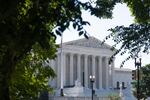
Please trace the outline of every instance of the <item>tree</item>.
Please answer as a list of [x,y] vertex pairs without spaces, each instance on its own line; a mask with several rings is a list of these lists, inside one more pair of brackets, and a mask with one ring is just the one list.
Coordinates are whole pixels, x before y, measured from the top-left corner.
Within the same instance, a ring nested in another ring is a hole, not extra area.
[[58,47],[52,42],[52,43],[55,47],[49,50],[42,50],[40,46],[38,44],[34,45],[32,50],[24,58],[21,62],[17,64],[15,71],[12,76],[12,77],[9,87],[10,85],[10,96],[11,100],[20,100],[20,98],[23,100],[28,100],[32,98],[33,100],[37,100],[40,94],[44,91],[51,91],[52,93],[52,89],[48,84],[48,82],[50,78],[54,78],[56,76],[53,70],[47,63],[49,63],[49,60],[55,57],[56,55],[55,56],[56,49],[54,48]]
[[150,1],[148,0],[124,0],[124,3],[126,3],[128,7],[129,7],[132,14],[135,18],[135,21],[138,23],[146,23],[150,21],[150,7],[149,9],[150,5]]
[[104,41],[112,37],[112,38],[115,43],[112,49],[113,49],[119,44],[121,44],[121,46],[112,57],[112,58],[116,55],[120,53],[122,55],[123,55],[127,53],[130,55],[122,62],[121,67],[123,66],[125,62],[131,58],[133,58],[138,55],[139,52],[149,53],[150,45],[150,26],[150,1],[148,0],[124,0],[124,1],[130,9],[132,14],[135,18],[135,23],[132,24],[127,27],[123,26],[117,26],[108,30],[112,32],[104,39]]
[[142,94],[146,97],[150,97],[150,84],[149,86],[150,80],[150,64],[146,65],[145,66],[141,68],[142,73],[141,76],[142,80],[141,78],[141,88],[142,86],[141,90],[141,94]]
[[[9,96],[10,90],[9,90],[12,77],[12,75],[16,73],[15,70],[17,70],[18,64],[22,63],[22,60],[24,60],[26,56],[31,51],[34,44],[38,43],[43,50],[48,49],[46,50],[52,49],[52,46],[49,41],[54,37],[56,38],[57,35],[61,35],[64,30],[69,27],[69,26],[72,22],[73,27],[78,31],[79,31],[79,35],[85,35],[83,36],[87,37],[86,31],[83,29],[83,25],[85,25],[90,24],[87,22],[82,20],[81,14],[82,14],[81,10],[86,10],[90,12],[91,14],[96,16],[100,18],[111,18],[112,16],[112,12],[114,5],[118,2],[120,2],[120,0],[97,0],[93,5],[90,0],[86,2],[82,2],[77,0],[26,0],[10,0],[8,1],[4,0],[0,0],[0,96],[1,100],[10,100],[10,94]],[[25,65],[21,67],[25,68]]]
[[[146,98],[150,96],[150,64],[146,65],[142,67],[141,66],[140,73],[140,98],[145,100]],[[134,88],[134,93],[136,96],[136,92],[137,90],[136,89],[137,85],[137,81],[133,82],[133,85],[135,89]]]
[[[65,29],[69,27],[69,25],[73,25],[74,28],[78,31],[79,31],[79,35],[83,35],[88,38],[86,31],[86,30],[83,29],[83,25],[85,25],[90,24],[81,18],[82,10],[87,10],[90,14],[100,18],[111,18],[112,16],[112,11],[114,7],[115,4],[119,2],[123,2],[127,3],[132,10],[134,16],[135,15],[136,16],[139,22],[144,22],[145,18],[148,22],[149,20],[149,16],[147,16],[147,13],[142,16],[144,12],[148,10],[149,12],[149,0],[145,0],[142,2],[139,0],[137,4],[135,0],[123,0],[125,1],[117,0],[97,0],[92,2],[91,0],[90,0],[86,2],[82,2],[79,0],[43,0],[10,0],[8,1],[4,0],[0,0],[0,35],[0,98],[3,100],[8,100],[10,99],[9,94],[9,86],[12,74],[14,73],[16,68],[17,64],[21,62],[24,58],[31,50],[33,46],[37,43],[43,48],[41,49],[48,49],[52,46],[49,42],[53,36],[55,39],[57,35],[61,35]],[[137,10],[136,6],[137,7],[136,3],[141,9],[141,6],[145,8],[147,9],[145,10],[146,9]],[[136,13],[133,12],[136,11]],[[149,22],[148,25],[149,27]]]

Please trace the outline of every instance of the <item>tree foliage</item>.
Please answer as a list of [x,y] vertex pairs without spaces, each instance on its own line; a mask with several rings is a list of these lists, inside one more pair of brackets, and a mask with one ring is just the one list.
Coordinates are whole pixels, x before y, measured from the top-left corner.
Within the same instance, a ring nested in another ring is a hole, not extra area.
[[10,85],[10,94],[11,100],[20,100],[20,98],[23,100],[28,100],[32,98],[33,100],[37,100],[41,92],[42,93],[44,91],[52,91],[52,89],[49,85],[48,87],[48,82],[49,78],[53,78],[56,76],[53,70],[48,64],[50,59],[54,58],[55,57],[56,47],[55,44],[53,44],[55,47],[49,50],[45,50],[41,49],[41,47],[37,44],[35,45],[34,45],[31,51],[31,52],[28,53],[21,62],[16,65],[16,69],[14,73],[13,75],[12,73],[12,77],[9,87]]
[[114,48],[119,44],[121,44],[121,46],[116,52],[113,56],[117,55],[119,52],[121,55],[125,55],[123,54],[127,53],[130,55],[123,61],[121,66],[123,66],[125,62],[131,58],[133,58],[139,55],[135,55],[137,54],[142,51],[142,52],[147,53],[149,53],[150,45],[150,24],[148,23],[144,23],[146,24],[132,24],[128,27],[120,26],[115,27],[114,29],[110,29],[111,33],[112,32],[109,36],[110,37],[112,36],[115,43],[113,47]]
[[135,18],[135,21],[139,23],[146,23],[150,21],[150,1],[148,0],[124,0],[124,1],[130,9],[132,14]]
[[[79,0],[8,0],[0,0],[0,96],[1,100],[10,100],[10,95],[9,97],[10,92],[9,88],[13,90],[14,88],[10,88],[11,80],[13,80],[13,74],[15,78],[15,73],[21,74],[16,70],[23,68],[24,70],[20,72],[26,73],[26,68],[30,68],[30,64],[28,67],[25,63],[28,58],[27,56],[31,51],[36,43],[44,50],[49,50],[53,49],[53,45],[49,41],[54,37],[56,38],[57,35],[61,35],[63,31],[71,25],[71,22],[75,30],[79,31],[80,35],[83,35],[88,38],[87,33],[86,35],[86,30],[83,29],[83,25],[85,25],[90,24],[81,18],[82,10],[86,10],[90,12],[90,14],[96,16],[100,18],[111,18],[112,16],[112,12],[114,5],[118,2],[120,2],[120,0],[98,0],[92,4],[90,0],[86,2],[82,2]],[[21,76],[17,76],[23,78],[24,77],[22,74]],[[16,84],[14,80],[14,84]],[[23,64],[24,66],[21,65]]]
[[[141,66],[140,73],[140,98],[143,99],[141,98],[146,99],[148,97],[150,97],[150,64],[146,65],[142,67]],[[133,85],[135,89],[134,93],[136,96],[137,92],[136,94],[137,90],[136,91],[137,87],[137,82],[136,80],[133,84]]]
[[[88,22],[83,20],[81,16],[83,10],[89,11],[90,14],[95,16],[99,18],[112,18],[112,11],[116,3],[123,2],[127,3],[131,9],[133,14],[137,20],[137,22],[142,22],[145,26],[145,22],[149,22],[149,0],[144,0],[141,3],[140,0],[134,1],[136,0],[98,0],[91,2],[91,0],[84,2],[77,0],[12,0],[0,0],[0,56],[0,96],[1,100],[10,100],[9,91],[9,85],[11,84],[12,76],[18,68],[22,68],[20,64],[24,64],[23,61],[26,57],[31,51],[36,43],[44,50],[52,50],[53,46],[50,41],[51,39],[60,35],[71,25],[78,31],[79,31],[79,35],[83,35],[88,38],[86,30],[82,27],[89,24]],[[126,28],[120,27],[117,32],[114,28],[115,33],[120,32]],[[125,40],[121,40],[126,39],[126,35],[122,35],[123,38],[120,40],[119,41],[127,41]],[[27,66],[22,66],[23,70]],[[131,31],[129,34],[136,33]],[[124,42],[126,46],[128,43]],[[147,23],[147,24],[149,28],[149,23]],[[138,37],[133,39],[139,39]],[[140,7],[140,9],[136,7]],[[121,47],[124,48],[124,46]],[[148,14],[147,12],[148,9]],[[122,31],[125,32],[127,31]]]
[[142,77],[141,84],[141,88],[142,86],[141,90],[142,94],[147,97],[150,97],[150,84],[149,86],[150,82],[150,64],[147,65],[141,68],[142,73],[141,76]]
[[117,26],[108,30],[112,32],[104,39],[104,41],[112,37],[112,38],[115,43],[112,49],[121,44],[121,46],[112,57],[112,58],[116,55],[120,53],[121,55],[121,56],[127,53],[130,55],[122,62],[121,67],[123,66],[125,62],[131,58],[133,58],[138,55],[139,52],[149,53],[150,45],[150,1],[148,0],[124,0],[124,4],[125,2],[130,9],[131,9],[131,13],[134,15],[135,19],[135,23],[132,24],[127,27],[123,26]]

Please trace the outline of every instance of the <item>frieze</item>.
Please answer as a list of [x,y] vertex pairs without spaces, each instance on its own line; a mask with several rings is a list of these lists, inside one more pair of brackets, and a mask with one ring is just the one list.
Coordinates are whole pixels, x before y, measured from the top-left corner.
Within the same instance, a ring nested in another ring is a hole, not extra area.
[[69,45],[80,46],[85,47],[98,48],[109,49],[112,47],[104,43],[103,44],[101,43],[103,42],[98,39],[94,37],[89,37],[89,39],[87,39],[85,38],[72,41],[64,43],[62,44],[65,45]]

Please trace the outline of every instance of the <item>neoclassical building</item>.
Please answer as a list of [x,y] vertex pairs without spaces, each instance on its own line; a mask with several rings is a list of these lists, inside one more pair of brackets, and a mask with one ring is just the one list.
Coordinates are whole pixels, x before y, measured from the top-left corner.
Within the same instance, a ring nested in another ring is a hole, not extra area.
[[111,56],[113,55],[114,51],[111,50],[111,46],[108,45],[104,43],[103,45],[102,42],[94,37],[89,37],[89,39],[84,38],[68,42],[62,44],[62,48],[59,48],[57,53],[57,57],[56,59],[51,61],[50,63],[57,75],[57,77],[50,83],[54,88],[59,90],[61,88],[65,89],[66,88],[71,88],[75,86],[77,81],[79,83],[81,87],[88,88],[90,89],[91,87],[90,79],[90,75],[95,76],[94,89],[97,90],[104,90],[115,89],[120,83],[123,84],[124,87],[127,87],[127,83],[130,83],[132,80],[132,72],[131,70],[123,69],[116,69],[115,67],[114,60],[116,59],[113,59],[113,62],[110,64],[108,63]]

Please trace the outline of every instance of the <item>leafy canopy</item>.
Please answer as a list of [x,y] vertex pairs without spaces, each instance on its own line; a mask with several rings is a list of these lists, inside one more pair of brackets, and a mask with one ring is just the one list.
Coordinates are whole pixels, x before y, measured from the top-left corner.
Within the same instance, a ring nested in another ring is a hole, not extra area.
[[[37,44],[41,47],[42,50],[55,50],[55,46],[52,44],[56,41],[49,42],[58,36],[56,35],[61,35],[72,23],[73,27],[79,32],[79,35],[83,35],[88,38],[86,30],[82,29],[84,25],[88,25],[89,23],[83,20],[81,16],[82,14],[82,10],[87,10],[92,15],[96,16],[100,18],[112,18],[112,12],[113,8],[116,3],[120,2],[120,0],[98,0],[93,3],[92,4],[90,0],[86,2],[82,2],[79,0],[12,0],[7,1],[5,0],[0,0],[0,56],[0,98],[3,100],[10,100],[10,95],[9,95],[12,90],[16,90],[17,94],[20,93],[24,95],[29,94],[29,96],[31,92],[28,87],[27,91],[22,91],[20,87],[15,86],[17,80],[22,79],[19,81],[25,80],[30,88],[31,83],[33,83],[35,83],[36,77],[30,77],[29,73],[33,72],[31,75],[35,73],[35,68],[40,69],[41,67],[31,65],[29,63],[32,57],[30,54],[33,50],[33,46]],[[42,51],[37,48],[39,55]],[[21,76],[17,70],[21,70],[19,71],[23,73]],[[54,52],[51,51],[50,59]],[[32,80],[30,84],[28,78]],[[20,84],[17,85],[20,86]],[[21,96],[16,96],[19,97]]]
[[138,23],[146,23],[150,21],[150,1],[148,0],[124,0],[124,1],[130,9],[132,14],[135,18],[135,21]]
[[121,46],[112,57],[112,58],[116,55],[120,53],[121,55],[121,56],[127,53],[129,56],[122,62],[121,67],[123,66],[125,62],[131,58],[133,58],[138,55],[139,52],[149,53],[150,45],[150,1],[148,0],[124,0],[124,1],[130,9],[132,14],[135,18],[135,23],[132,24],[127,27],[123,26],[117,26],[114,28],[109,29],[109,31],[111,31],[110,35],[107,36],[104,40],[104,41],[112,37],[112,38],[115,43],[112,49],[116,47],[117,45],[121,44]]
[[[12,75],[16,73],[17,74],[16,70],[20,68],[20,66],[24,69],[25,74],[26,68],[30,68],[31,65],[23,66],[19,65],[23,63],[28,54],[32,51],[33,47],[36,43],[44,50],[48,50],[53,48],[53,46],[50,42],[51,39],[60,35],[72,24],[75,30],[79,31],[79,35],[83,35],[88,38],[86,30],[82,29],[84,25],[88,25],[89,23],[83,20],[81,16],[82,14],[82,10],[87,10],[90,14],[95,16],[99,18],[112,18],[112,11],[116,3],[123,2],[127,3],[136,19],[137,19],[137,22],[141,22],[145,25],[146,22],[149,27],[149,12],[147,13],[147,8],[149,10],[149,1],[145,0],[141,3],[140,0],[137,0],[137,4],[135,0],[98,0],[91,2],[91,0],[86,2],[82,2],[79,0],[12,0],[7,1],[5,0],[0,0],[0,37],[0,98],[3,100],[10,100],[9,91],[9,84],[11,84],[11,80],[13,79]],[[126,36],[127,35],[122,35],[122,39],[118,41],[126,41]],[[117,32],[114,28],[115,33],[122,31],[125,30],[121,27]],[[136,37],[138,38],[133,38],[133,41],[140,38]],[[128,42],[125,42],[124,46],[128,44]],[[128,33],[130,34],[135,33],[135,29],[134,32]],[[140,9],[135,7],[138,5]],[[132,45],[128,47],[135,47]],[[123,33],[125,32],[127,31],[123,31]],[[19,76],[22,77],[24,76]]]
[[[141,99],[145,99],[150,96],[150,64],[149,64],[147,65],[146,65],[142,67],[141,66],[140,73],[140,85],[139,83],[140,89],[140,97]],[[137,89],[136,91],[137,87],[137,82],[136,80],[133,84],[133,85],[135,89],[134,93],[135,93],[136,96]]]
[[150,82],[150,64],[147,65],[141,68],[142,74],[141,75],[142,79],[141,82],[142,86],[141,84],[142,90],[141,88],[142,94],[143,94],[147,97],[149,97],[150,95],[150,84],[149,86]]
[[11,100],[20,100],[20,98],[23,100],[28,100],[32,98],[32,99],[37,100],[41,92],[42,93],[44,91],[52,92],[52,89],[49,85],[48,87],[48,82],[50,78],[54,78],[56,76],[54,71],[53,70],[48,64],[50,59],[54,58],[56,55],[55,56],[56,49],[54,48],[58,47],[52,42],[52,45],[56,46],[48,50],[44,50],[37,44],[34,45],[32,51],[27,54],[21,62],[16,65],[16,69],[12,77],[10,84],[10,94]]

